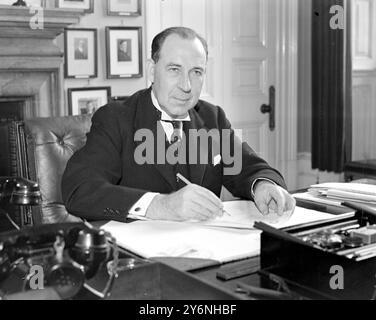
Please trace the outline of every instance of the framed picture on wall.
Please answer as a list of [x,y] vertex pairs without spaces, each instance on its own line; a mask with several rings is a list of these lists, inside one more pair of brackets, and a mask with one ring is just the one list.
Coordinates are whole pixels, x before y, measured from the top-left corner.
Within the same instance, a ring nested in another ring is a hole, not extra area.
[[64,70],[65,74],[65,78],[96,78],[98,72],[97,31],[96,29],[65,29],[64,37],[65,49],[65,66]]
[[106,105],[111,99],[111,87],[88,87],[84,88],[72,88],[68,89],[68,97],[69,115],[78,115],[94,113],[97,110],[102,106]]
[[76,9],[82,9],[87,13],[93,13],[94,11],[94,0],[56,0],[55,4],[56,8]]
[[141,14],[141,0],[107,0],[107,13],[108,15],[127,16],[140,16]]
[[142,54],[142,27],[106,27],[106,49],[107,71],[107,79],[120,78],[135,78],[142,77],[143,73]]

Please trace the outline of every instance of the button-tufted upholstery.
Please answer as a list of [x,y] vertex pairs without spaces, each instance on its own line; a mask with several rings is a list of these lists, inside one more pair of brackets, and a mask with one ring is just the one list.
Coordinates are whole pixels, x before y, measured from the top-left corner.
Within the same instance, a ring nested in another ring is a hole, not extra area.
[[86,115],[48,118],[37,118],[25,120],[24,125],[26,139],[28,168],[29,172],[29,178],[38,182],[40,186],[42,197],[42,204],[41,208],[33,209],[33,216],[34,224],[39,224],[80,221],[74,216],[68,214],[63,204],[61,193],[61,181],[67,162],[75,151],[83,147],[86,142],[86,133],[90,130],[91,122],[91,114]]

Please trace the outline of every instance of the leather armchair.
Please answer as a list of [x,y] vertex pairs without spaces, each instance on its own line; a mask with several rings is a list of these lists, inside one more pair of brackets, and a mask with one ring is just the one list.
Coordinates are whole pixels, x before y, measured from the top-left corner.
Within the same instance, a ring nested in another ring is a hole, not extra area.
[[[86,133],[90,131],[92,114],[85,114],[85,115],[48,118],[35,118],[26,120],[22,122],[12,122],[9,129],[10,135],[11,162],[12,166],[11,171],[13,176],[19,176],[39,183],[42,199],[42,205],[39,207],[25,208],[20,208],[20,212],[16,213],[21,216],[17,220],[22,225],[34,225],[67,222],[72,222],[81,221],[80,219],[69,214],[66,210],[62,200],[61,189],[61,180],[67,163],[71,156],[86,143]],[[224,190],[225,191],[222,195],[222,199],[235,199],[228,191]]]
[[86,133],[90,130],[91,122],[91,114],[86,115],[46,118],[34,118],[19,122],[13,124],[16,137],[15,142],[15,147],[17,163],[17,174],[39,183],[42,199],[42,205],[36,208],[32,208],[32,225],[80,221],[80,219],[69,214],[66,210],[62,200],[61,191],[61,181],[67,162],[75,151],[83,147],[86,142]]

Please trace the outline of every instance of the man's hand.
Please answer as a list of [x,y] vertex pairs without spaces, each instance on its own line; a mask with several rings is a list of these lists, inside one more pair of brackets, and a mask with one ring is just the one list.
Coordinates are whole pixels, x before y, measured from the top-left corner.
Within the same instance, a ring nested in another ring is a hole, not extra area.
[[278,214],[278,216],[283,216],[283,214],[287,212],[291,214],[295,208],[296,202],[294,198],[283,188],[268,181],[261,181],[256,184],[254,192],[254,199],[256,206],[260,212],[264,215],[274,212]]
[[186,221],[187,220],[200,220],[202,221],[211,219],[223,215],[223,205],[220,199],[213,193],[209,190],[197,185],[191,184],[178,191],[168,195],[159,195],[154,198],[149,207],[146,213],[146,217],[151,219],[160,220]]

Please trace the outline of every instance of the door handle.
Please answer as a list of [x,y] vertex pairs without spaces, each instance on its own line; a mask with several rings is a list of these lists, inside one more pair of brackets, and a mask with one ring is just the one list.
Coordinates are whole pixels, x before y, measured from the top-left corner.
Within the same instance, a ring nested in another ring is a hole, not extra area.
[[275,88],[276,87],[272,86],[269,89],[269,105],[263,104],[261,107],[261,113],[266,114],[264,113],[269,113],[269,127],[271,131],[274,131],[275,127]]

